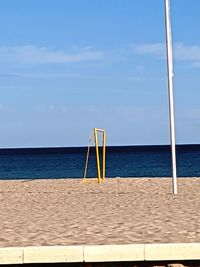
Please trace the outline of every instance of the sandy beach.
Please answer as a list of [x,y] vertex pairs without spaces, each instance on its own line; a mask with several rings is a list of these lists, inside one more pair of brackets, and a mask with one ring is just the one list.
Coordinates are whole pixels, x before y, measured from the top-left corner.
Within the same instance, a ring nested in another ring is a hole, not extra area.
[[157,178],[153,179],[149,178],[117,178],[115,179],[107,179],[105,183],[100,184],[94,183],[81,183],[81,179],[23,180],[14,181],[0,180],[0,247],[14,246],[57,245],[100,244],[158,243],[177,242],[200,242],[200,178],[178,178],[178,195],[174,196],[172,193],[172,184],[170,178]]

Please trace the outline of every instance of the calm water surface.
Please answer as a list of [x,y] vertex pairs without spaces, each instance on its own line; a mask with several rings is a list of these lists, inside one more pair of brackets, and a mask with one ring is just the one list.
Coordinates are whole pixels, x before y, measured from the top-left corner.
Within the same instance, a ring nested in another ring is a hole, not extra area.
[[[83,177],[87,148],[83,147],[79,148],[45,148],[23,149],[0,149],[0,179],[21,179],[25,178],[29,179],[38,178],[78,178]],[[171,155],[169,146],[123,146],[119,147],[107,147],[106,176],[109,177],[161,177],[171,176]],[[179,145],[177,148],[177,168],[178,176],[188,177],[200,176],[200,145]],[[87,177],[96,177],[96,165],[94,149],[92,149],[89,160],[88,173]]]

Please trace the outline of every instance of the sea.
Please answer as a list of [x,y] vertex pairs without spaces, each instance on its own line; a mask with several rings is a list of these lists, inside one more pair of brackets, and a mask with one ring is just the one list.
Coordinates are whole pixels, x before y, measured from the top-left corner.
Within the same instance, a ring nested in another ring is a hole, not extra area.
[[[0,149],[0,179],[26,179],[73,178],[83,178],[86,160],[87,147],[60,147],[58,148],[18,148]],[[171,162],[171,149],[169,145],[155,145],[153,146],[108,146],[106,149],[106,176],[111,178],[116,177],[169,177],[172,175]],[[180,177],[200,177],[200,144],[196,145],[177,145],[177,175]],[[97,177],[95,150],[93,146],[90,153],[87,174],[87,178],[92,178]],[[102,152],[100,148],[100,159],[102,159]]]

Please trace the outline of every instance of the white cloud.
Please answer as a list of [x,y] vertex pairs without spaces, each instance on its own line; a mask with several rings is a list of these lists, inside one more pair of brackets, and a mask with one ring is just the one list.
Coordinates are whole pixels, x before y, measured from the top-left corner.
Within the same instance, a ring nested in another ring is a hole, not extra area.
[[[60,64],[81,62],[85,62],[87,61],[95,63],[100,61],[105,63],[105,59],[110,58],[113,63],[117,59],[121,60],[126,58],[127,52],[139,55],[148,55],[158,59],[166,59],[166,50],[165,43],[158,42],[156,43],[152,43],[132,44],[125,48],[124,49],[120,49],[116,52],[111,51],[107,51],[105,57],[105,52],[94,50],[93,47],[88,46],[84,47],[80,47],[76,46],[72,47],[71,52],[67,53],[66,51],[56,50],[52,50],[47,47],[38,47],[33,45],[11,46],[0,46],[0,63],[23,64]],[[192,67],[200,67],[200,45],[186,45],[181,42],[173,44],[174,50],[174,59],[178,61],[189,61],[192,63]],[[55,74],[54,78],[59,77],[57,78],[67,77],[65,78],[73,77],[69,74],[63,74],[59,75]],[[49,75],[44,75],[40,74],[41,77],[45,78]],[[0,74],[0,77],[5,77],[7,74]],[[27,74],[27,76],[31,76],[35,79],[37,75],[36,76]],[[141,70],[140,65],[137,70]],[[123,51],[126,50],[126,53]]]
[[200,120],[200,108],[196,107],[197,108],[193,108],[187,107],[189,108],[185,109],[178,110],[177,115],[178,119],[180,119],[180,121],[195,121],[199,122]]
[[163,43],[145,43],[147,44],[143,44],[135,45],[136,44],[131,45],[131,49],[134,53],[143,55],[148,54],[146,55],[151,55],[155,56],[159,58],[163,58],[163,57],[165,53],[165,48]]
[[39,47],[32,45],[27,45],[23,46],[0,46],[0,62],[17,62],[21,63],[42,64],[47,64],[51,63],[52,64],[57,63],[61,64],[66,63],[80,62],[87,61],[97,61],[102,59],[104,55],[102,52],[98,51],[93,51],[90,47],[80,48],[73,49],[73,53],[67,53],[63,51],[53,51],[46,47]]
[[10,108],[9,107],[4,105],[5,104],[0,103],[0,113],[6,113],[10,111]]
[[[197,45],[187,46],[180,42],[178,43],[174,43],[173,48],[174,46],[174,59],[178,61],[195,61],[196,66],[200,65],[199,64],[200,58],[200,45]],[[148,44],[131,45],[132,52],[137,53],[135,54],[148,55],[153,56],[160,59],[164,59],[166,57],[165,53],[166,55],[165,49],[166,51],[165,44],[163,43],[146,43]]]
[[82,76],[77,74],[69,73],[22,73],[24,74],[18,73],[0,73],[0,78],[24,78],[39,79],[43,78],[43,79],[47,78],[56,79],[64,78],[62,79],[69,78],[73,79],[76,78],[82,78]]
[[69,111],[69,108],[66,106],[51,104],[49,105],[41,105],[36,107],[36,111],[38,112],[47,113],[53,113],[51,112],[56,113],[54,112],[61,113],[65,113]]
[[192,61],[200,61],[200,46],[196,45],[190,46],[186,46],[182,43],[175,43],[174,49],[175,59],[179,60]]
[[198,62],[199,61],[195,61],[194,63],[193,61],[192,67],[196,68],[200,68],[200,61]]

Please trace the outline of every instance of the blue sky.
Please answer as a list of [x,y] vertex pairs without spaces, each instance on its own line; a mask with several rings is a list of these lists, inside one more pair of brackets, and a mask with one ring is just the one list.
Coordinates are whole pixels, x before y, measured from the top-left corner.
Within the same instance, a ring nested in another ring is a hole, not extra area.
[[[77,146],[87,145],[89,132],[93,127],[106,128],[108,136],[108,145],[114,145],[165,144],[169,144],[169,124],[165,45],[164,14],[164,0],[149,1],[145,0],[49,0],[22,0],[18,1],[2,0],[0,4],[0,120],[1,124],[0,139],[0,147]],[[174,54],[174,89],[176,120],[176,137],[177,143],[200,143],[200,36],[199,32],[200,18],[199,14],[200,6],[200,0],[171,0],[171,8]]]

